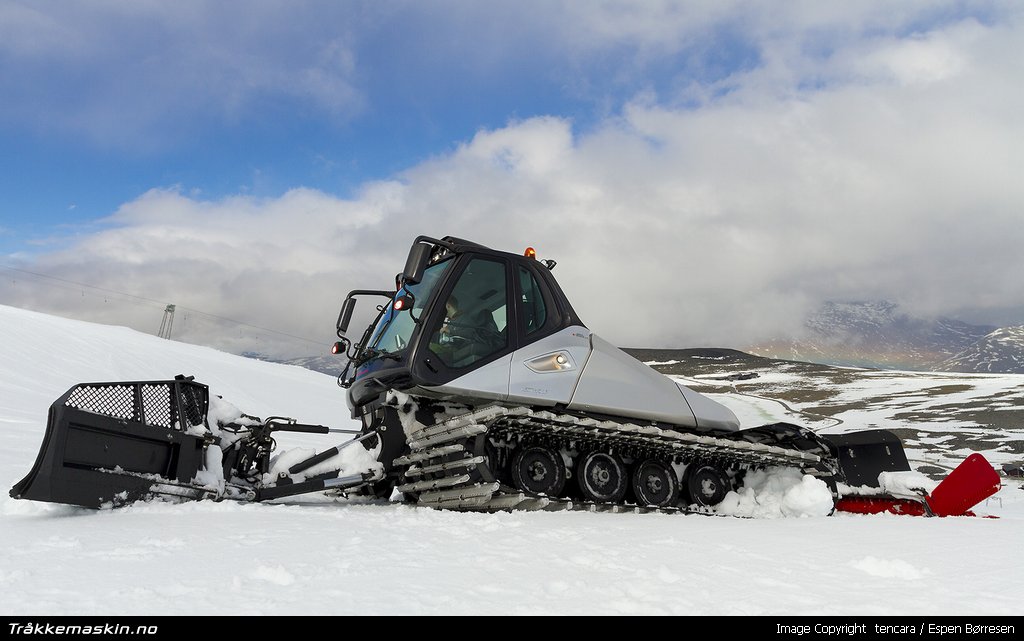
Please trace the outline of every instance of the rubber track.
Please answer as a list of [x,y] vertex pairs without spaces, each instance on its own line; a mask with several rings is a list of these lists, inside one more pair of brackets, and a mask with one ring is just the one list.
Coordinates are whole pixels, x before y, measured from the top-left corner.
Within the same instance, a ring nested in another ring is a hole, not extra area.
[[397,466],[409,466],[404,475],[409,481],[397,487],[400,492],[419,492],[417,503],[428,507],[468,511],[531,510],[581,510],[597,512],[672,513],[714,515],[709,509],[682,507],[648,507],[530,496],[500,483],[481,481],[495,477],[486,466],[486,458],[473,454],[475,439],[482,434],[501,440],[547,444],[558,447],[619,451],[634,456],[659,456],[686,463],[696,458],[725,465],[812,467],[822,460],[816,454],[777,446],[666,430],[654,426],[595,419],[526,408],[492,405],[424,427],[407,429],[410,453],[395,460]]

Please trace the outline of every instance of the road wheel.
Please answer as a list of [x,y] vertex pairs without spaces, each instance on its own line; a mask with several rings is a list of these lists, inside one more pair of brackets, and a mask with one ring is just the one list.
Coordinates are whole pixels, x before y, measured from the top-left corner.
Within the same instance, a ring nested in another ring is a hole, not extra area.
[[577,467],[577,477],[580,489],[587,500],[604,503],[616,503],[622,500],[628,486],[628,476],[625,466],[618,457],[604,452],[592,452],[582,457]]
[[560,495],[564,488],[566,480],[566,470],[565,465],[560,454],[548,448],[536,446],[521,449],[513,459],[511,468],[513,483],[517,489],[525,493],[536,496],[543,495],[551,497],[556,497]]
[[689,503],[704,507],[711,507],[720,503],[731,489],[731,483],[724,471],[713,465],[696,462],[690,465],[684,474],[683,483]]
[[638,504],[645,506],[664,507],[677,505],[680,492],[680,487],[674,470],[667,464],[661,461],[653,459],[648,459],[637,466],[633,476],[633,488]]

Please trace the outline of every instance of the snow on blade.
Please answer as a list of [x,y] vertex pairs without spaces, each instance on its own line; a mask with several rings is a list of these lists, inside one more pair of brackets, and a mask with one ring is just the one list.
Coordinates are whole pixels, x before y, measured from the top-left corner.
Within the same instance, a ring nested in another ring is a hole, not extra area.
[[208,424],[215,435],[220,432],[220,426],[231,424],[247,426],[258,424],[258,421],[243,415],[244,414],[241,410],[218,394],[211,390],[209,400],[209,406],[207,414]]
[[204,468],[199,471],[194,478],[194,482],[207,488],[216,490],[220,496],[224,493],[225,485],[225,480],[223,472],[223,458],[221,448],[211,446],[206,449],[204,464]]
[[921,496],[923,492],[929,495],[939,483],[918,472],[914,471],[904,471],[902,472],[883,472],[879,474],[879,484],[882,491],[894,496],[907,497],[916,497]]

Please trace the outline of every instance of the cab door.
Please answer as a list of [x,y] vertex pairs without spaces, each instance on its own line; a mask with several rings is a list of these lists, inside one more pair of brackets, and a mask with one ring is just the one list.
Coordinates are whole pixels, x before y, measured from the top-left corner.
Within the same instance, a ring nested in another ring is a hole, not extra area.
[[590,331],[559,311],[554,296],[532,264],[521,263],[514,266],[516,313],[518,327],[519,347],[511,356],[508,387],[509,400],[536,405],[550,406],[569,403],[591,351]]
[[417,367],[417,377],[424,381],[431,390],[455,397],[505,399],[508,393],[509,370],[515,338],[515,331],[510,304],[511,287],[508,260],[482,255],[469,255],[450,284],[441,291],[424,328],[424,341],[417,353],[423,367]]

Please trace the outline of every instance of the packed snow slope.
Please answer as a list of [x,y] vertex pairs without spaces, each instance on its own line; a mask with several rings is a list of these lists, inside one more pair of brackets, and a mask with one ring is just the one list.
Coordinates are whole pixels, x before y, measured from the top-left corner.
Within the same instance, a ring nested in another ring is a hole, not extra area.
[[[1014,614],[1018,611],[1023,572],[1024,505],[1019,487],[1012,483],[980,510],[1001,519],[928,519],[882,515],[773,519],[573,512],[476,514],[441,512],[398,505],[316,501],[250,505],[205,502],[188,504],[146,503],[114,510],[93,511],[0,498],[0,614],[345,614],[430,613],[917,614]],[[77,381],[161,379],[189,373],[247,412],[259,415],[279,414],[338,427],[351,426],[344,399],[333,378],[295,367],[258,362],[117,328],[72,321],[0,306],[0,482],[7,489],[29,471],[41,442],[49,403]],[[305,436],[291,445],[334,445],[337,436]]]

